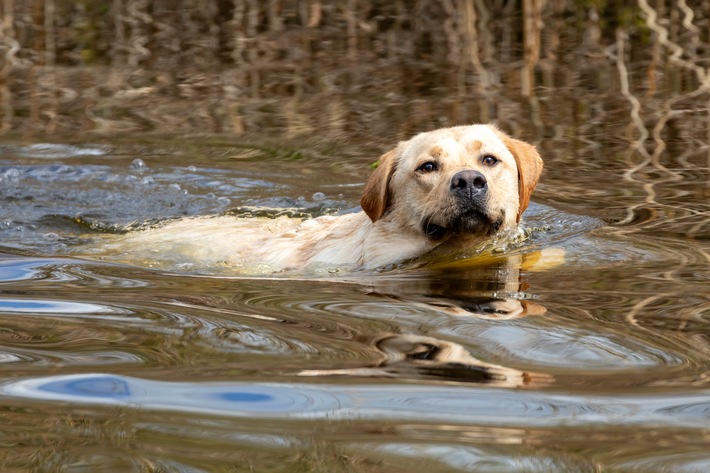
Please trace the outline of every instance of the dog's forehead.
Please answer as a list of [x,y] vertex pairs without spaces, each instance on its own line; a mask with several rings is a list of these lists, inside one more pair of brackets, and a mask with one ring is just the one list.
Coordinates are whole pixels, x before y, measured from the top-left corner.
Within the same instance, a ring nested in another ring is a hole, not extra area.
[[405,154],[415,154],[424,152],[432,154],[451,153],[464,150],[470,153],[476,153],[482,150],[493,152],[506,152],[507,148],[495,131],[488,125],[471,125],[449,128],[445,128],[418,134],[409,141]]

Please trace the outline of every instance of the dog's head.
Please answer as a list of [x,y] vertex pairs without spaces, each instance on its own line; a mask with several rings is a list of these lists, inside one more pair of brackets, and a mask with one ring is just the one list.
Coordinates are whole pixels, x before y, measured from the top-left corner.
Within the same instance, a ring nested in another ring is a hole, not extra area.
[[490,125],[472,125],[441,129],[417,135],[382,156],[378,167],[368,179],[361,201],[362,208],[374,223],[384,217],[394,221],[403,228],[419,232],[433,242],[442,241],[453,235],[472,235],[489,236],[501,230],[515,225],[528,205],[530,197],[542,171],[542,159],[533,145],[512,138]]

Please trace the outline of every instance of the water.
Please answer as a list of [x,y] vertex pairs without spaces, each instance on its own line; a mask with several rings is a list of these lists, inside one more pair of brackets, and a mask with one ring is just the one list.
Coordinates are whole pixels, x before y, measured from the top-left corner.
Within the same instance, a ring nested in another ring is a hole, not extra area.
[[[528,76],[522,41],[507,34],[522,19],[508,7],[500,16],[485,17],[485,2],[476,2],[481,58],[462,53],[465,22],[445,25],[446,36],[436,36],[438,20],[411,28],[397,22],[402,42],[380,30],[392,4],[367,17],[356,46],[329,29],[294,30],[303,57],[293,54],[269,23],[253,40],[266,62],[242,75],[218,54],[201,54],[204,68],[172,71],[158,51],[138,69],[112,64],[113,82],[99,65],[53,70],[51,84],[27,82],[28,96],[37,86],[44,112],[36,116],[13,87],[17,113],[0,145],[0,396],[2,400],[1,471],[256,471],[389,472],[710,471],[710,191],[706,38],[708,6],[697,6],[692,19],[679,7],[660,9],[660,22],[638,10],[639,24],[590,6],[546,5],[541,57]],[[433,127],[493,119],[514,136],[536,143],[546,168],[523,222],[527,237],[482,255],[419,261],[370,272],[325,266],[306,271],[247,272],[216,262],[178,257],[167,248],[154,248],[136,257],[103,251],[103,244],[125,233],[171,219],[205,215],[300,218],[352,211],[374,160],[400,140]],[[439,18],[433,2],[414,2],[424,18]],[[157,36],[174,34],[156,5]],[[80,73],[98,95],[84,94],[74,75]],[[125,44],[135,46],[143,30],[131,27]],[[340,57],[306,45],[324,40]],[[326,21],[337,21],[337,11],[325,9]],[[211,45],[195,40],[190,51]],[[219,59],[224,70],[210,69]]]
[[[110,261],[84,251],[94,239],[108,238],[130,226],[165,218],[220,213],[315,215],[346,210],[355,205],[369,156],[361,156],[362,172],[337,171],[338,158],[291,161],[251,159],[234,163],[213,158],[208,144],[196,155],[164,162],[158,145],[138,153],[118,143],[104,146],[5,145],[2,155],[4,214],[0,263],[3,383],[0,391],[5,407],[6,464],[41,470],[51,464],[66,469],[115,470],[157,468],[173,471],[209,471],[231,465],[259,470],[329,470],[343,464],[365,471],[416,468],[423,462],[436,471],[588,471],[601,465],[619,469],[701,471],[710,466],[706,452],[708,419],[707,262],[694,242],[666,237],[662,228],[625,234],[633,227],[600,218],[581,201],[571,214],[543,197],[534,202],[525,217],[532,236],[503,254],[446,265],[411,265],[382,272],[330,272],[244,276],[221,266],[183,265],[157,250],[150,264]],[[554,176],[541,195],[554,194]]]

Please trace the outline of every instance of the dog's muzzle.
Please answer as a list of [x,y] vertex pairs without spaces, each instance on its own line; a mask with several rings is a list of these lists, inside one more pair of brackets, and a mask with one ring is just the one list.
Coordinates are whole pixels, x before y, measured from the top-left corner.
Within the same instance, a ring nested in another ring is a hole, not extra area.
[[441,240],[453,234],[477,234],[490,235],[499,231],[503,219],[495,219],[488,215],[486,208],[487,193],[488,189],[487,181],[484,175],[478,171],[472,170],[463,170],[453,176],[450,183],[450,191],[455,207],[449,214],[448,221],[443,222],[433,218],[425,219],[424,232],[430,240]]

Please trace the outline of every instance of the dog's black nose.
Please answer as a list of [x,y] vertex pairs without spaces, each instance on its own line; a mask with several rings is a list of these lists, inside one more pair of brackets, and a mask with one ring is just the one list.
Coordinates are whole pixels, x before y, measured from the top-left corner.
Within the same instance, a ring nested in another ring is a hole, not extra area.
[[486,190],[487,186],[487,181],[485,177],[481,172],[473,170],[466,170],[456,173],[451,180],[451,191],[462,191],[471,196],[478,194],[478,193]]

